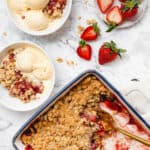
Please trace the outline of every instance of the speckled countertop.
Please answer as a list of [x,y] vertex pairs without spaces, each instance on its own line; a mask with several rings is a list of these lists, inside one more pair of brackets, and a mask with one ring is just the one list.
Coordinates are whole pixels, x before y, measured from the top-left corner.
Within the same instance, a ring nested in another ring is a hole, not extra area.
[[[104,75],[115,86],[120,90],[123,94],[145,118],[149,121],[150,119],[150,113],[149,109],[150,103],[150,39],[150,8],[150,2],[143,19],[136,25],[134,27],[122,30],[117,30],[111,33],[105,33],[106,28],[102,22],[99,17],[98,10],[96,9],[94,0],[88,0],[86,6],[83,0],[73,0],[73,5],[71,14],[68,20],[61,30],[51,35],[44,37],[34,37],[26,34],[18,30],[12,23],[7,13],[5,4],[5,0],[1,0],[0,9],[0,17],[1,21],[0,30],[0,45],[1,49],[10,43],[22,40],[28,40],[36,43],[43,47],[49,55],[53,62],[56,70],[56,81],[55,88],[53,94],[55,93],[64,85],[79,74],[81,72],[88,69],[96,69]],[[13,112],[1,106],[0,107],[0,150],[9,150],[13,149],[12,146],[11,141],[14,134],[18,129],[36,110],[26,113]],[[96,19],[101,27],[102,33],[100,38],[96,42],[92,42],[93,48],[93,56],[92,61],[88,62],[81,59],[77,56],[75,51],[78,44],[79,38],[77,25],[86,26],[86,19]],[[104,66],[100,66],[97,61],[97,57],[99,48],[101,44],[105,41],[109,41],[113,39],[121,47],[125,48],[129,51],[121,58],[123,59],[118,59],[112,63]],[[58,62],[57,58],[62,58],[63,62],[62,63]],[[5,100],[0,97],[0,100]],[[78,18],[81,16],[81,19]]]

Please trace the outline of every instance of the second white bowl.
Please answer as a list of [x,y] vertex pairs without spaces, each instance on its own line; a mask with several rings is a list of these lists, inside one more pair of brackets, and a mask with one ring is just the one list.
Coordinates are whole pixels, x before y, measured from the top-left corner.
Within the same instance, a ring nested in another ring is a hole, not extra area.
[[0,99],[0,104],[1,104],[9,109],[16,111],[29,111],[39,107],[40,106],[45,102],[47,101],[47,100],[50,96],[54,86],[55,80],[55,71],[53,65],[48,56],[42,48],[35,44],[30,42],[19,42],[9,45],[0,52],[0,63],[2,60],[6,55],[10,49],[12,49],[23,46],[23,45],[27,45],[38,48],[47,58],[51,69],[51,77],[47,82],[46,86],[42,94],[40,94],[39,98],[28,103],[25,103],[20,100],[20,99],[10,96],[8,90],[3,87],[0,84],[0,92],[1,90]]

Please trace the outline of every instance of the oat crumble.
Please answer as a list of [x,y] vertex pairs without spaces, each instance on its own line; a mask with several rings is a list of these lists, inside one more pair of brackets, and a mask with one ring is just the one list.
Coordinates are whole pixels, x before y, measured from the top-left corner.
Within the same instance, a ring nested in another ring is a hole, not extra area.
[[20,71],[16,69],[16,63],[15,54],[13,49],[12,49],[10,50],[9,50],[8,54],[2,61],[0,65],[0,84],[4,87],[8,89],[10,95],[14,97],[16,97],[20,99],[24,102],[30,102],[32,100],[36,99],[36,95],[42,93],[44,89],[44,87],[42,83],[40,85],[36,85],[27,79]]
[[[40,117],[22,134],[21,139],[23,143],[26,147],[24,149],[29,148],[33,150],[104,150],[104,144],[103,140],[107,139],[116,134],[116,130],[113,131],[112,118],[107,112],[103,110],[99,107],[100,103],[106,102],[106,105],[109,101],[109,107],[116,112],[120,113],[124,107],[119,103],[114,95],[94,76],[88,76],[76,86],[69,91],[66,95],[61,98],[44,114]],[[136,121],[131,116],[130,121],[132,125],[136,124]],[[129,114],[125,109],[124,112],[125,114]],[[145,134],[140,127],[140,131]]]
[[56,19],[62,17],[63,12],[66,5],[66,0],[50,0],[48,4],[43,10],[43,12],[47,15],[52,19]]

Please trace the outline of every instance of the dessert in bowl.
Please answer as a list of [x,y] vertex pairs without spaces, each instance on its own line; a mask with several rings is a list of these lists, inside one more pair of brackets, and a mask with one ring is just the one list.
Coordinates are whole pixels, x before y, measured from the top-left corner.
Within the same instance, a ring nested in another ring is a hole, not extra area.
[[69,0],[37,0],[39,1],[33,0],[30,1],[26,0],[7,0],[7,2],[9,13],[12,18],[14,22],[17,26],[19,28],[23,31],[29,34],[34,35],[38,35],[38,36],[42,35],[46,35],[54,32],[60,28],[65,22],[69,16],[71,9],[72,4],[72,0],[68,1]]
[[0,89],[3,94],[1,95],[1,99],[0,103],[9,108],[14,110],[21,111],[25,111],[30,110],[36,108],[42,104],[50,95],[54,85],[55,75],[54,68],[50,60],[45,52],[38,46],[32,43],[26,42],[17,42],[19,43],[12,44],[7,47],[1,51],[0,56]]

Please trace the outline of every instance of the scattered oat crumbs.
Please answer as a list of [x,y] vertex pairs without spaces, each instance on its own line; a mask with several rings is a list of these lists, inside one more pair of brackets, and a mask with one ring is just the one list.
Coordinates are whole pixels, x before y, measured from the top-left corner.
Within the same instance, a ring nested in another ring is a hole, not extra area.
[[59,57],[55,60],[59,63],[63,63],[63,59]]
[[94,24],[98,22],[94,19],[87,19],[86,22],[88,25]]
[[31,9],[32,8],[27,8],[27,11],[30,11]]
[[7,36],[8,35],[7,32],[3,32],[2,34],[3,36]]
[[78,33],[80,34],[84,31],[84,27],[80,25],[78,25]]
[[78,20],[81,20],[83,18],[80,16],[78,16]]
[[83,0],[83,3],[86,8],[88,4],[88,0]]
[[74,61],[72,60],[66,60],[66,64],[69,66],[74,66],[78,64]]

